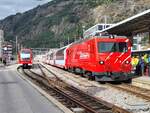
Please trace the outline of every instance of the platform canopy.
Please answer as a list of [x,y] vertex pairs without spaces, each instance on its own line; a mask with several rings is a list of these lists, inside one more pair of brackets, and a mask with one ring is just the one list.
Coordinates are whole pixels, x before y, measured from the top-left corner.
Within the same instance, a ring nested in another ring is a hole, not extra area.
[[135,34],[149,31],[150,33],[150,9],[149,9],[145,11],[129,18],[117,23],[114,25],[102,31],[106,31],[111,34],[123,35],[130,36],[135,35]]

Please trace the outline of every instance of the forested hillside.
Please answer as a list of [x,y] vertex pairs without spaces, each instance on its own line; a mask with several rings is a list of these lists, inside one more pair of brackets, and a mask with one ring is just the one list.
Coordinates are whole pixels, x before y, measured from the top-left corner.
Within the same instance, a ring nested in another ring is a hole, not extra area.
[[115,23],[138,13],[150,8],[150,1],[148,0],[129,0],[131,1],[123,0],[53,0],[53,1],[43,5],[37,7],[33,9],[23,13],[18,13],[15,15],[11,15],[6,18],[5,19],[0,21],[0,28],[4,30],[5,32],[5,40],[15,40],[16,35],[18,37],[18,41],[25,47],[43,47],[41,48],[50,47],[58,47],[61,45],[65,45],[69,42],[73,42],[73,41],[78,39],[82,34],[83,30],[82,26],[85,26],[85,30],[86,29],[98,23],[104,23],[104,16],[108,23]]

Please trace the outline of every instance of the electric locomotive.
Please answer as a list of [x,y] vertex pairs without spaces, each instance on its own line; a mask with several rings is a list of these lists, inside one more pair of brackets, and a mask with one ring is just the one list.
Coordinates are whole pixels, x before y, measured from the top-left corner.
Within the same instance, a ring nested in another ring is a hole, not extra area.
[[126,81],[131,82],[132,78],[131,69],[131,45],[130,41],[127,37],[121,36],[115,36],[109,35],[111,36],[97,36],[99,37],[94,36],[89,38],[83,39],[77,42],[71,44],[65,47],[61,48],[54,53],[51,54],[53,54],[51,60],[53,59],[53,65],[69,70],[69,71],[77,73],[87,77],[90,79],[96,79],[96,81]]
[[18,64],[19,64],[24,68],[31,68],[32,66],[32,60],[33,56],[32,51],[31,49],[21,49],[18,54]]

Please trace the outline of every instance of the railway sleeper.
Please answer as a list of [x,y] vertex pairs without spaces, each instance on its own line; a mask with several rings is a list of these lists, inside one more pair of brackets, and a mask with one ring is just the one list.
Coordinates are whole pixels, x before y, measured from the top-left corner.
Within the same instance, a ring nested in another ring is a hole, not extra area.
[[114,113],[110,110],[105,110],[101,109],[96,112],[100,113]]
[[[95,110],[102,109],[102,108],[96,105],[92,106],[94,105],[91,105],[91,108]],[[105,108],[106,108],[106,107],[105,106]]]
[[85,109],[83,108],[77,107],[75,108],[71,108],[71,110],[75,113],[85,113]]
[[79,106],[71,102],[70,104],[71,108],[78,108]]
[[83,94],[83,98],[86,99],[93,100],[91,97],[85,96]]
[[87,100],[79,99],[77,99],[83,103],[87,103],[86,104],[92,101]]
[[94,106],[98,106],[98,108],[102,109],[106,109],[106,106],[102,105],[99,105],[94,103],[92,104],[92,103],[87,105],[91,106],[94,107]]
[[67,99],[59,99],[59,102],[64,103],[66,100]]
[[85,95],[77,94],[73,95],[84,100],[86,99],[87,100],[92,101],[90,97],[86,97]]

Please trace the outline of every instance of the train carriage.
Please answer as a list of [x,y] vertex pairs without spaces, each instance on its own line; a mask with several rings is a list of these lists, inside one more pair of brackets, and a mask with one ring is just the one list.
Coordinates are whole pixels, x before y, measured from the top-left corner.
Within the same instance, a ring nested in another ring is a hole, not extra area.
[[32,59],[33,57],[32,50],[30,49],[21,49],[21,51],[19,51],[18,56],[18,64],[22,66],[24,68],[31,68],[32,66],[32,61],[33,63]]
[[67,56],[66,52],[67,48],[71,45],[67,45],[67,46],[61,48],[56,51],[57,52],[52,53],[53,55],[53,59],[54,61],[53,62],[51,61],[55,66],[66,69],[66,62]]

